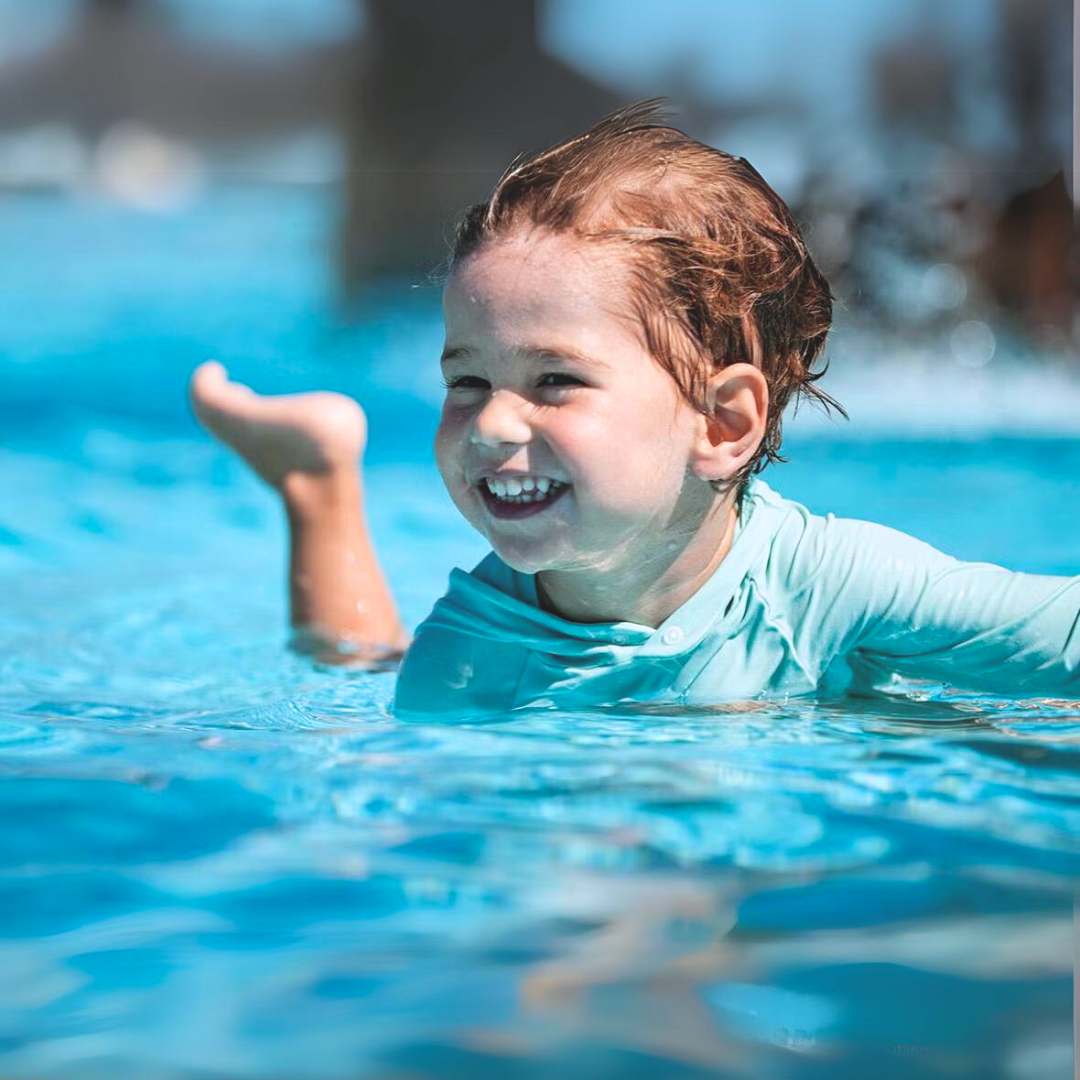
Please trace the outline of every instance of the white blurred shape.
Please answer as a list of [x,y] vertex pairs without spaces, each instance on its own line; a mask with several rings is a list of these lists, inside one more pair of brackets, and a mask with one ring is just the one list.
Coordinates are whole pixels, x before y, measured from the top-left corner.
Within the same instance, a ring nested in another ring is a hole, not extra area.
[[142,210],[161,212],[180,209],[189,204],[202,187],[204,173],[201,157],[194,148],[185,143],[167,138],[149,128],[133,123],[121,123],[110,128],[102,138],[95,152],[94,171],[95,187],[105,196]]
[[956,266],[946,263],[938,263],[927,268],[923,275],[921,284],[924,303],[928,308],[942,310],[951,310],[960,306],[967,298],[967,284],[965,276]]

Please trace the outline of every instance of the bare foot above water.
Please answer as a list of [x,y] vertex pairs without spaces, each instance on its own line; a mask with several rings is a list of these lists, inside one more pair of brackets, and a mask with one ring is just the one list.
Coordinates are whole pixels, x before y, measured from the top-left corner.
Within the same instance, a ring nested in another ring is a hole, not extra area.
[[359,404],[347,396],[332,392],[316,392],[286,395],[259,395],[245,385],[229,381],[225,368],[214,360],[201,364],[192,375],[189,388],[192,407],[200,422],[213,434],[236,451],[264,481],[279,491],[290,474],[326,475],[339,470],[354,470],[366,444],[367,420]]

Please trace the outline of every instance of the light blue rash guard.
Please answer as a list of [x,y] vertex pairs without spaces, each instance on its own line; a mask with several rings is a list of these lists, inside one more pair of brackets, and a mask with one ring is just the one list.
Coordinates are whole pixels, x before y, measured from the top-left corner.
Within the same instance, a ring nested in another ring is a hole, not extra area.
[[470,572],[452,570],[449,590],[419,627],[400,669],[394,707],[398,715],[443,713],[486,714],[528,705],[567,708],[630,701],[704,705],[736,700],[883,689],[899,675],[1008,695],[1042,693],[1080,696],[1080,578],[1019,574],[991,564],[962,562],[896,530],[868,522],[816,515],[754,478],[747,489],[731,550],[709,581],[656,628],[630,622],[576,623],[539,608],[534,575],[518,573],[491,553]]

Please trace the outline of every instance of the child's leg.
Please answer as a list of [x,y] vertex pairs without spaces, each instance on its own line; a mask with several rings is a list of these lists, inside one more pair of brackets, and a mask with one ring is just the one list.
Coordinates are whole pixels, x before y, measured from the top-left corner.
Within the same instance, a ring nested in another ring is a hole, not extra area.
[[197,417],[214,434],[237,451],[264,481],[282,496],[290,531],[290,584],[291,622],[298,632],[298,645],[317,648],[324,659],[348,662],[393,659],[401,654],[409,643],[389,588],[379,565],[365,521],[359,460],[366,442],[366,420],[360,406],[350,398],[329,392],[266,397],[228,380],[224,368],[213,362],[201,365],[191,379],[191,400]]

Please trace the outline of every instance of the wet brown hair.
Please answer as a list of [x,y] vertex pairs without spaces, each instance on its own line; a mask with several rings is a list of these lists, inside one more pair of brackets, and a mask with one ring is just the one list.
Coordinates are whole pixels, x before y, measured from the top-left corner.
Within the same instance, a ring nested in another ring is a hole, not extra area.
[[800,231],[785,203],[748,162],[698,142],[665,122],[661,100],[648,100],[617,111],[583,133],[543,151],[518,157],[505,171],[487,201],[470,207],[459,225],[450,262],[451,269],[491,239],[526,224],[624,246],[633,255],[631,302],[647,348],[695,408],[709,416],[705,395],[709,374],[729,364],[744,361],[761,368],[770,389],[766,431],[754,456],[732,481],[740,496],[749,478],[771,461],[781,461],[781,418],[789,400],[807,398],[847,416],[842,407],[814,384],[826,371],[812,369],[823,350],[832,317],[831,289],[809,255]]

